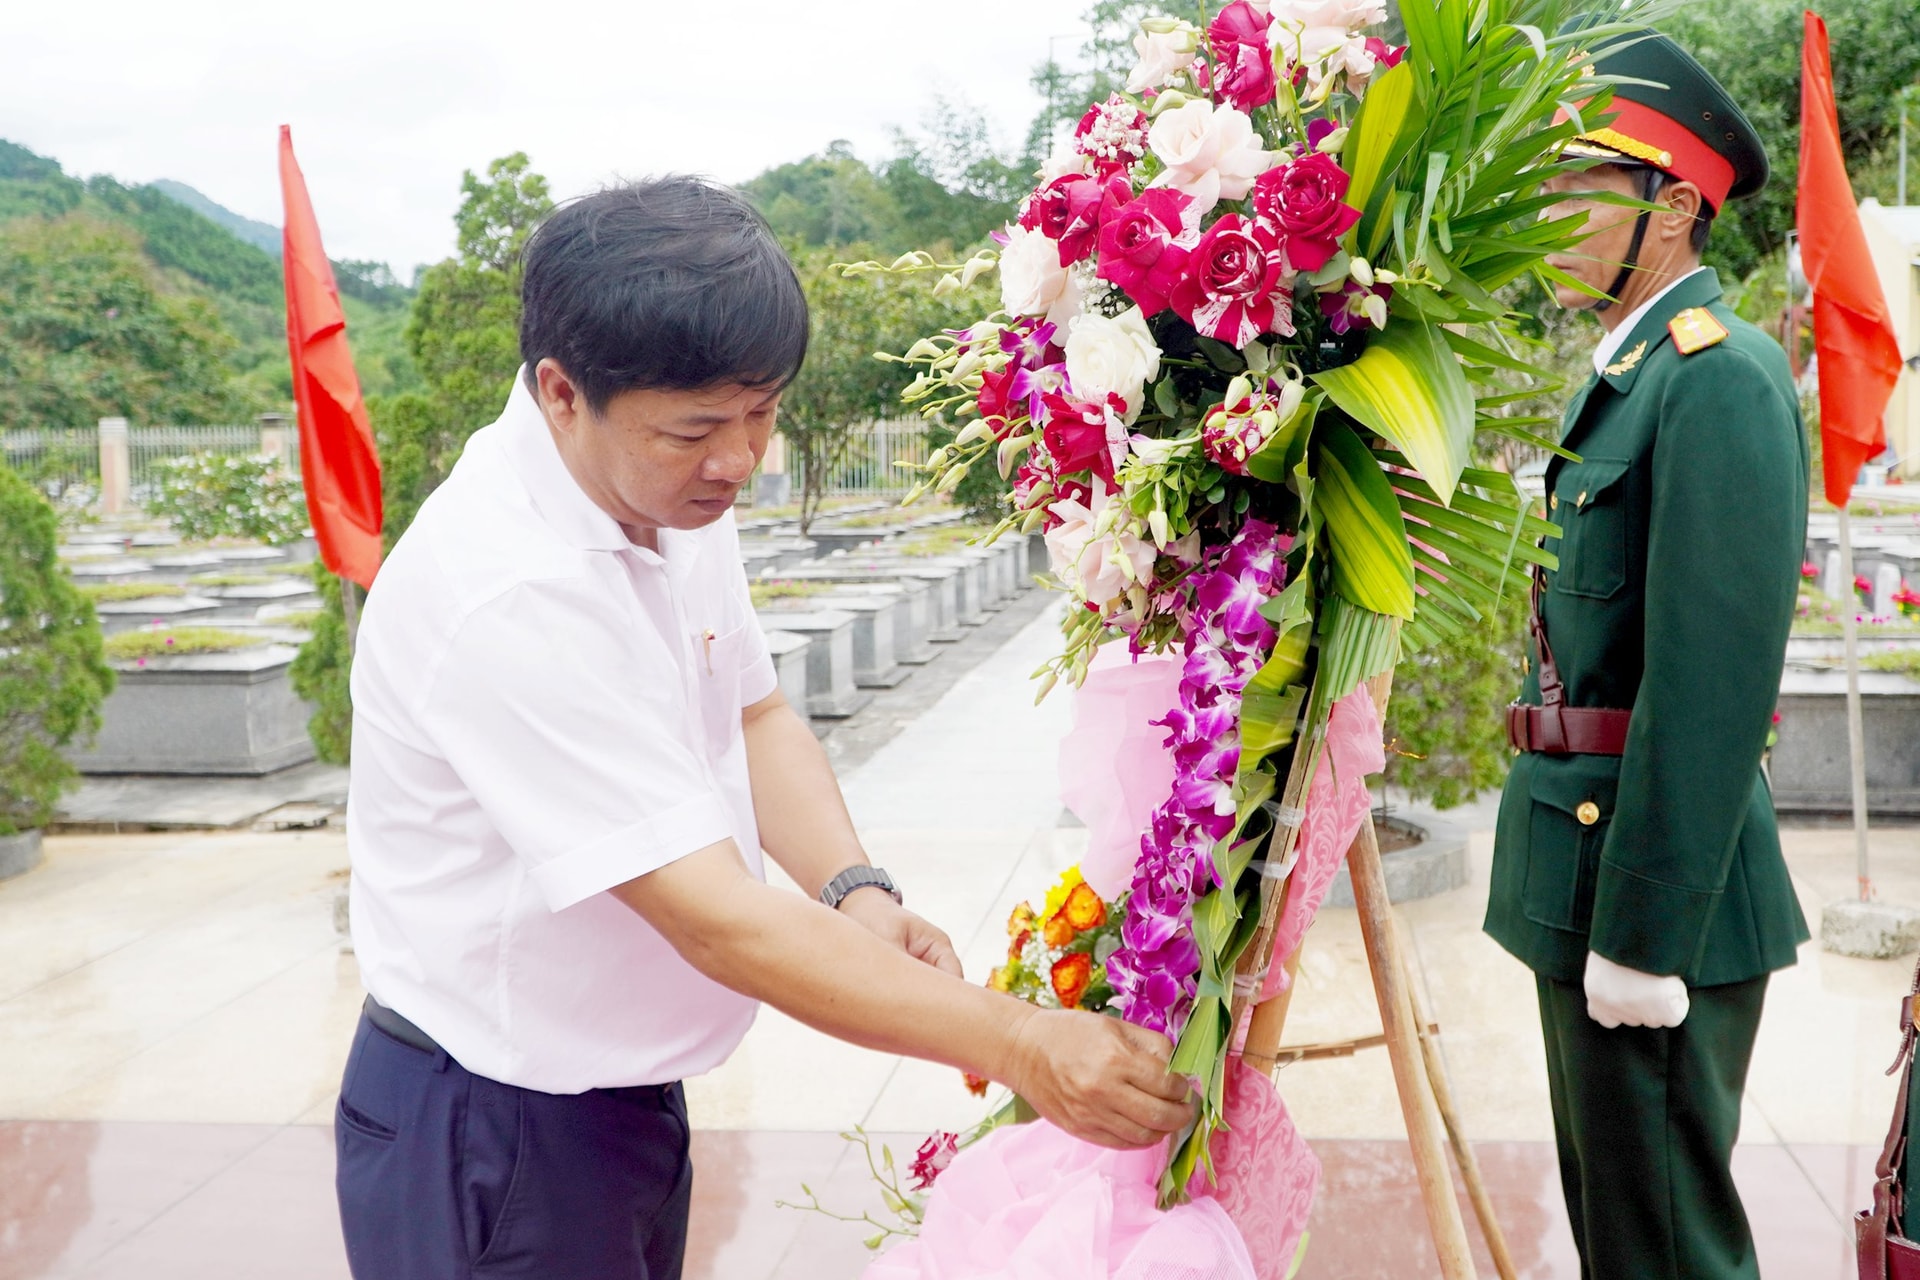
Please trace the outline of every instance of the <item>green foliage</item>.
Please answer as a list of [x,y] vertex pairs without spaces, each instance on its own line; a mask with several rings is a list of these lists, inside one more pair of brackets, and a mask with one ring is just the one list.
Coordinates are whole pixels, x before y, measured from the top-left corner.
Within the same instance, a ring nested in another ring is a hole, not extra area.
[[163,460],[153,468],[154,491],[145,504],[150,514],[168,520],[183,538],[198,541],[232,536],[281,546],[303,537],[309,519],[300,483],[273,459],[267,457],[197,453]]
[[176,583],[92,583],[78,584],[77,588],[83,596],[95,603],[115,602],[181,596],[186,593],[186,587]]
[[[1786,233],[1794,226],[1798,168],[1802,12],[1807,7],[1798,0],[1691,0],[1661,24],[1724,85],[1767,142],[1772,171],[1767,187],[1751,200],[1731,201],[1716,222],[1705,260],[1744,278],[1768,255],[1784,247]],[[1893,158],[1899,123],[1899,94],[1920,79],[1920,8],[1910,0],[1825,0],[1816,7],[1828,25],[1842,143],[1858,197],[1875,196],[1890,204],[1896,191]]]
[[235,389],[224,359],[234,343],[208,302],[167,292],[130,231],[83,213],[71,213],[52,220],[25,218],[0,226],[0,422],[56,428],[92,427],[102,416],[124,416],[140,422],[232,422],[248,416],[258,407]]
[[236,651],[242,649],[263,646],[271,642],[265,637],[255,634],[205,626],[191,626],[167,629],[126,631],[107,637],[103,644],[105,655],[111,662],[142,661],[150,658]]
[[[533,172],[523,152],[490,163],[485,178],[463,175],[464,202],[455,217],[460,253],[423,271],[405,334],[407,351],[422,388],[367,401],[381,461],[385,540],[389,549],[407,529],[422,503],[450,472],[470,434],[498,417],[519,364],[519,253],[530,232],[552,207],[545,178]],[[321,759],[344,764],[350,755],[349,653],[337,581],[316,570],[324,609],[291,672],[297,692],[317,706],[309,728]]]
[[1504,736],[1504,708],[1517,695],[1522,671],[1527,603],[1523,592],[1509,592],[1478,626],[1468,627],[1403,657],[1397,670],[1385,721],[1390,744],[1389,780],[1407,789],[1413,799],[1444,810],[1473,800],[1480,792],[1498,787],[1505,778],[1511,754]]
[[0,835],[41,826],[51,817],[59,795],[78,775],[60,752],[75,739],[89,739],[99,728],[101,703],[114,685],[114,675],[103,659],[100,633],[91,603],[75,589],[58,561],[56,513],[32,487],[4,465],[0,465],[0,652],[7,656],[0,668]]
[[341,765],[349,762],[351,738],[350,656],[340,597],[340,582],[318,562],[311,567],[311,576],[324,607],[310,620],[311,634],[290,667],[290,681],[296,693],[315,708],[307,726],[320,761]]

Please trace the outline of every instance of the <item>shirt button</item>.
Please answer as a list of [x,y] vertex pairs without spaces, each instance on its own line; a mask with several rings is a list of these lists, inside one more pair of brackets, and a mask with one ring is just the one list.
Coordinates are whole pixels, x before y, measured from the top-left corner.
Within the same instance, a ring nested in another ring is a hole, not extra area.
[[1576,812],[1577,820],[1584,826],[1591,826],[1596,824],[1600,817],[1600,809],[1596,803],[1590,800],[1580,804]]

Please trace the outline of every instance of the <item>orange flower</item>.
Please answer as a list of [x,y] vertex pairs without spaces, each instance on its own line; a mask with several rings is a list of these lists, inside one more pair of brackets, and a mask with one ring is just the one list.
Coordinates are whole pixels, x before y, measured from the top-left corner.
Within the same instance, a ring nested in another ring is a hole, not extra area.
[[1085,931],[1099,926],[1107,922],[1106,905],[1089,885],[1082,883],[1073,888],[1067,897],[1058,914],[1065,917],[1076,931]]
[[985,1097],[989,1086],[989,1081],[985,1078],[968,1073],[962,1073],[967,1090],[975,1097]]
[[999,992],[1005,993],[1010,990],[1010,980],[1006,967],[992,969],[986,984],[989,989]]
[[1049,947],[1057,949],[1067,946],[1073,941],[1076,931],[1063,912],[1049,917],[1044,925],[1043,937]]
[[1008,937],[1016,937],[1031,930],[1036,925],[1036,917],[1029,904],[1023,902],[1014,909],[1009,918],[1007,927]]
[[1091,983],[1093,964],[1092,957],[1085,953],[1074,953],[1063,957],[1051,967],[1050,980],[1053,990],[1064,1008],[1076,1008]]

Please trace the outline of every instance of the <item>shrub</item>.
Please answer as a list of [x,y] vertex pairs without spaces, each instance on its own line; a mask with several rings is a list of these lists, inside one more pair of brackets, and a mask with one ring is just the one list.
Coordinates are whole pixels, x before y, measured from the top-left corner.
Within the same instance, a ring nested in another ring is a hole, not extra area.
[[224,537],[243,538],[280,546],[302,537],[309,523],[301,484],[272,459],[262,456],[223,455],[200,453],[164,460],[154,467],[154,490],[145,504],[153,515],[166,518],[183,538],[196,541]]
[[90,739],[100,725],[100,704],[113,687],[114,674],[104,661],[99,627],[90,602],[72,585],[57,559],[57,517],[52,507],[24,479],[0,464],[0,651],[6,658],[0,665],[0,835],[45,825],[60,795],[78,774],[60,752],[76,738]]
[[1406,788],[1414,801],[1428,801],[1441,810],[1472,801],[1482,791],[1501,786],[1512,758],[1505,736],[1505,707],[1521,694],[1528,604],[1525,590],[1513,590],[1481,624],[1404,658],[1398,667],[1385,718],[1390,745],[1389,779]]
[[316,561],[309,571],[324,605],[311,624],[310,635],[288,672],[295,692],[315,707],[309,722],[309,733],[321,762],[348,764],[351,738],[350,660],[340,597],[340,581]]

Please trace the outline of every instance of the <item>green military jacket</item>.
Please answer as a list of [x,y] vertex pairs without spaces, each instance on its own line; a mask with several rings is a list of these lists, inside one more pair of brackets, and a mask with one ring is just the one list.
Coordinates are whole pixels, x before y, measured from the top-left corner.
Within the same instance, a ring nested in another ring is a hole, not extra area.
[[[1540,609],[1570,706],[1631,709],[1625,756],[1520,754],[1514,761],[1500,804],[1486,931],[1541,976],[1579,981],[1589,949],[1627,967],[1707,986],[1746,980],[1791,964],[1808,931],[1785,866],[1761,761],[1771,726],[1803,559],[1809,453],[1789,370],[1779,345],[1724,306],[1717,276],[1707,270],[1682,281],[1637,322],[1610,366],[1575,394],[1564,415],[1562,444],[1582,460],[1554,459],[1546,474],[1560,567],[1547,575]],[[1705,308],[1726,332],[1724,339],[1684,355],[1670,335],[1669,322],[1692,308]],[[1541,701],[1534,653],[1521,699]]]

